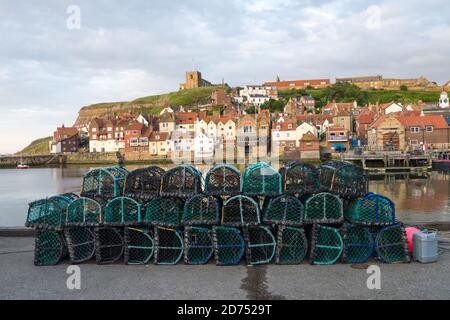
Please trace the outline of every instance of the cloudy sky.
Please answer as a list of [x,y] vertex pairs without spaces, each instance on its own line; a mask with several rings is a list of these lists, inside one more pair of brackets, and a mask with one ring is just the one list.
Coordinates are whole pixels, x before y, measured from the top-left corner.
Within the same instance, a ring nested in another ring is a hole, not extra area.
[[[347,76],[381,74],[387,77],[417,77],[422,75],[441,84],[450,78],[450,5],[448,0],[349,1],[300,0],[172,0],[158,1],[132,0],[124,1],[0,0],[0,125],[0,153],[16,152],[34,139],[50,135],[58,124],[72,125],[81,106],[97,102],[130,100],[138,97],[177,90],[184,77],[184,71],[195,68],[202,71],[204,78],[218,83],[223,80],[234,86],[275,80],[277,75],[284,80],[316,78],[332,78]],[[80,29],[76,28],[76,14],[72,5],[78,6],[80,13]]]

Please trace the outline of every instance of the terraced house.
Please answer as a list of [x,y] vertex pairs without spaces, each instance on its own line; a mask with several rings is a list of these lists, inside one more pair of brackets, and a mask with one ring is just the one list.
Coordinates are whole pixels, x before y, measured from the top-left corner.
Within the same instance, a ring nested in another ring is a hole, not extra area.
[[443,116],[439,115],[417,115],[400,112],[381,116],[370,126],[368,133],[369,150],[397,151],[404,151],[420,149],[423,150],[438,149],[442,149],[450,147],[450,130],[447,122]]
[[124,140],[118,140],[115,135],[116,121],[114,120],[98,118],[94,118],[91,122],[89,126],[89,146],[90,152],[116,152],[120,150],[125,149],[125,144]]
[[134,122],[127,127],[125,131],[125,153],[149,153],[149,140],[152,132],[152,128],[144,125],[143,123],[138,122]]
[[50,145],[50,149],[52,154],[61,153],[74,153],[78,151],[80,143],[80,139],[78,129],[74,127],[66,127],[63,125],[62,127],[58,127],[56,131],[54,132],[53,139]]

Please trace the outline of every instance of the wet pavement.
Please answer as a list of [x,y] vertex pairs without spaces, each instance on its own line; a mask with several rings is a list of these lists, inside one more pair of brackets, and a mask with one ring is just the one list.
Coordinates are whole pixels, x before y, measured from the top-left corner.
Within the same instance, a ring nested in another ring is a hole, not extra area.
[[194,299],[234,300],[277,299],[450,299],[450,252],[444,252],[438,263],[426,265],[417,263],[386,265],[380,264],[375,260],[371,263],[379,265],[381,270],[381,290],[368,290],[367,285],[368,276],[365,266],[359,267],[341,264],[330,266],[312,266],[306,263],[292,266],[269,265],[254,267],[249,267],[243,264],[237,266],[217,267],[213,263],[203,266],[189,266],[180,264],[175,266],[127,266],[120,264],[99,266],[94,263],[80,265],[81,271],[81,290],[68,290],[66,284],[68,276],[66,272],[69,263],[65,262],[53,267],[34,267],[33,262],[33,238],[15,237],[0,237],[0,299]]

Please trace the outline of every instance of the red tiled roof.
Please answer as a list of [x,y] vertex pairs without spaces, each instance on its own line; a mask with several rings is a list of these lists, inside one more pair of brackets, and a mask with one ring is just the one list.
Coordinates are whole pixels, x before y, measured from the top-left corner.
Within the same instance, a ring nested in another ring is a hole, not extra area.
[[134,130],[141,131],[143,129],[144,125],[142,123],[136,122],[134,122],[130,124],[127,128],[127,130]]
[[419,127],[424,129],[427,126],[432,126],[437,129],[441,129],[449,127],[444,117],[440,115],[425,115],[423,116],[398,116],[399,121],[401,121],[405,126],[410,127]]
[[[296,129],[296,125],[295,123],[290,121],[285,121],[287,122],[281,122],[273,123],[272,127],[272,131],[295,131]],[[281,129],[277,129],[278,125],[280,128]],[[291,128],[289,128],[289,125],[291,125]]]
[[450,80],[446,82],[443,86],[443,87],[450,86]]
[[150,141],[156,142],[159,141],[164,141],[168,139],[169,135],[169,133],[165,132],[152,132],[152,133],[150,137]]
[[72,137],[79,134],[77,128],[73,127],[58,127],[55,133],[56,142],[60,142],[61,141]]
[[371,128],[375,128],[379,126],[385,119],[389,117],[393,117],[400,121],[404,126],[409,127],[419,127],[424,129],[426,125],[427,126],[432,126],[437,129],[442,128],[447,128],[449,127],[444,117],[440,115],[424,115],[424,116],[413,114],[416,112],[399,112],[393,113],[387,115],[383,115],[378,118],[373,124],[372,122]]
[[189,112],[191,113],[180,113],[176,115],[177,124],[195,124],[197,118],[197,114],[193,112]]
[[368,110],[365,110],[359,115],[357,120],[359,124],[370,124],[376,120],[376,112]]

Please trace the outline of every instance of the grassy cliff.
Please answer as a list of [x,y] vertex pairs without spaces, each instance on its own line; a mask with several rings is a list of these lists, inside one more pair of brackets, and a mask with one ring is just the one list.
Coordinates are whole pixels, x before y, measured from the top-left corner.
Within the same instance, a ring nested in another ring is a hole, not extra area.
[[42,155],[49,154],[49,143],[52,139],[52,137],[45,137],[47,138],[43,138],[35,140],[22,150],[17,153],[16,155]]
[[179,91],[160,95],[156,95],[139,98],[132,101],[124,102],[111,102],[94,104],[81,108],[76,124],[88,123],[95,117],[116,113],[131,112],[136,113],[141,112],[146,114],[155,115],[159,114],[165,104],[168,104],[173,106],[182,105],[187,108],[195,110],[197,106],[203,105],[210,102],[212,92],[218,89],[230,90],[226,85],[220,86],[211,86]]

